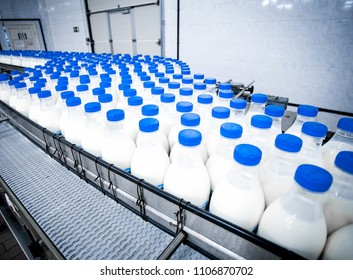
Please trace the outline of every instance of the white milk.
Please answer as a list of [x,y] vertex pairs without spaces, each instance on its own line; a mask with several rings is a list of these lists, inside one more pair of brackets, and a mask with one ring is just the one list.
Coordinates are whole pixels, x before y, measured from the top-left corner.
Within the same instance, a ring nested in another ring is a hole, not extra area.
[[124,128],[131,137],[135,140],[139,131],[139,122],[142,116],[141,112],[141,108],[143,103],[143,101],[142,97],[138,96],[135,96],[128,98],[128,106],[126,110],[125,111],[125,124]]
[[58,107],[61,107],[60,124],[60,128],[61,134],[65,136],[65,129],[67,125],[68,119],[68,115],[69,115],[67,106],[66,105],[66,101],[69,97],[70,98],[74,97],[74,92],[72,91],[65,91],[61,93],[61,98],[58,98],[57,103],[57,108],[58,106],[58,102],[60,102],[63,104]]
[[217,106],[212,108],[211,117],[212,115],[212,117],[209,123],[209,127],[204,127],[204,137],[205,141],[204,141],[207,152],[209,156],[211,156],[217,147],[219,141],[221,136],[220,135],[220,128],[222,124],[229,121],[230,113],[230,112],[229,108],[220,106]]
[[253,95],[252,93],[249,109],[246,114],[246,120],[249,127],[251,126],[251,120],[254,115],[263,114],[264,114],[265,105],[266,105],[268,98],[269,97],[265,94],[259,93],[254,93]]
[[234,150],[234,159],[232,168],[228,175],[218,184],[212,195],[210,205],[210,212],[224,219],[249,231],[253,231],[258,224],[265,207],[264,195],[257,176],[257,169],[261,159],[261,150],[254,146],[249,144],[238,144]]
[[214,191],[217,185],[228,175],[231,170],[234,161],[233,157],[234,147],[241,143],[242,129],[240,125],[233,123],[225,123],[221,125],[220,131],[221,137],[217,147],[215,151],[207,161],[206,166],[208,170],[210,178],[212,191]]
[[175,95],[173,94],[168,93],[160,95],[160,99],[161,106],[160,109],[160,130],[164,132],[165,135],[168,135],[176,117],[175,106]]
[[17,91],[17,99],[16,110],[22,114],[27,117],[29,116],[29,111],[31,100],[30,101],[30,96],[29,94],[25,83],[21,82],[16,85]]
[[245,114],[246,116],[246,110],[247,104],[246,100],[242,99],[237,99],[233,98],[229,103],[229,107],[231,112],[230,117],[230,121],[234,122],[242,126],[243,131],[242,134],[242,139],[248,139],[248,138],[250,134],[248,123],[247,125]]
[[349,224],[353,224],[353,155],[353,151],[343,151],[338,153],[335,162],[335,167],[332,173],[334,179],[327,198],[324,205],[324,211],[327,224],[328,234],[330,234],[340,228]]
[[179,150],[178,155],[176,155],[176,159],[172,162],[166,173],[164,183],[164,190],[197,206],[204,209],[208,204],[210,193],[210,182],[207,170],[200,157],[199,152],[195,147],[201,144],[202,137],[199,131],[192,129],[186,129],[179,132],[179,142],[182,146]]
[[322,143],[326,136],[328,129],[325,125],[317,122],[305,122],[302,127],[302,132],[300,137],[303,141],[303,145],[301,150],[297,158],[298,164],[304,164],[302,163],[313,164],[324,168],[324,163],[321,151]]
[[330,171],[334,171],[334,162],[337,155],[340,151],[353,151],[353,118],[345,118],[340,119],[337,125],[336,131],[332,138],[326,143],[322,146],[321,150],[324,162],[325,168]]
[[81,138],[82,148],[88,152],[98,157],[101,156],[102,148],[103,143],[106,131],[105,123],[103,121],[101,115],[101,106],[99,102],[89,102],[84,105],[86,118],[86,123],[82,132],[82,140]]
[[38,96],[40,100],[40,110],[38,118],[38,124],[46,128],[50,131],[54,133],[56,133],[60,131],[60,112],[55,108],[55,104],[51,97],[51,92],[47,90],[39,92]]
[[40,101],[38,97],[38,93],[40,92],[40,88],[32,87],[33,88],[29,88],[29,92],[31,100],[31,102],[29,110],[29,119],[30,119],[35,122],[38,123],[38,121],[40,110]]
[[275,138],[273,133],[271,132],[272,120],[269,116],[263,115],[254,115],[251,119],[250,135],[247,142],[256,146],[260,148],[262,152],[262,156],[261,163],[262,164],[266,162],[273,152],[274,146],[274,140]]
[[325,245],[327,233],[326,224],[323,212],[322,205],[325,195],[332,183],[332,175],[323,169],[317,166],[305,164],[298,167],[294,176],[295,182],[290,190],[284,195],[273,202],[269,206],[265,211],[261,219],[258,230],[258,235],[275,243],[283,247],[293,251],[306,258],[311,259],[317,259],[320,255]]
[[124,170],[127,172],[131,172],[131,162],[133,154],[136,149],[136,146],[133,140],[124,130],[124,119],[125,115],[123,110],[117,109],[113,109],[107,112],[107,116],[108,124],[107,133],[103,143],[102,152],[102,159],[108,162],[113,164],[119,168]]
[[81,99],[78,97],[74,97],[66,100],[66,104],[68,108],[68,120],[67,124],[65,128],[65,139],[73,144],[75,144],[81,147],[82,132],[84,128],[86,120],[84,113],[83,108],[81,104]]
[[159,136],[158,132],[159,124],[157,119],[151,118],[144,118],[139,122],[139,126],[140,130],[139,134],[143,133],[146,134],[142,136],[143,140],[139,146],[138,144],[131,161],[131,173],[139,178],[143,179],[159,188],[163,188],[164,178],[170,163],[168,155],[165,149],[159,140]]
[[322,259],[327,260],[353,260],[353,224],[349,225],[344,227],[336,231],[331,235],[328,238],[322,255]]
[[10,86],[8,85],[9,77],[7,74],[0,74],[0,100],[7,104],[9,104],[10,92]]
[[296,159],[297,156],[302,146],[302,140],[296,136],[288,134],[280,134],[276,136],[274,153],[259,169],[259,180],[264,192],[266,207],[271,204],[274,200],[288,192],[293,184],[294,175],[298,165]]
[[297,110],[297,114],[296,118],[294,122],[285,132],[299,137],[301,136],[301,132],[302,126],[304,122],[309,121],[315,122],[318,112],[318,108],[310,105],[300,105]]

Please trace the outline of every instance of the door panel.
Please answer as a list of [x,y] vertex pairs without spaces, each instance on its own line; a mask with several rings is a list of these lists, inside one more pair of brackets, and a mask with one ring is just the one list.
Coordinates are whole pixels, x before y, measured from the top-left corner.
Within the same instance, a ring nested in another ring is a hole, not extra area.
[[110,44],[109,41],[110,37],[109,30],[109,26],[108,13],[98,13],[100,14],[95,14],[91,15],[90,19],[91,21],[92,35],[95,43],[94,48],[95,46],[95,52],[98,53],[111,52]]
[[122,12],[116,12],[114,13],[110,13],[110,26],[112,38],[113,46],[113,53],[126,53],[133,54],[132,36],[131,21],[131,17],[130,13]]

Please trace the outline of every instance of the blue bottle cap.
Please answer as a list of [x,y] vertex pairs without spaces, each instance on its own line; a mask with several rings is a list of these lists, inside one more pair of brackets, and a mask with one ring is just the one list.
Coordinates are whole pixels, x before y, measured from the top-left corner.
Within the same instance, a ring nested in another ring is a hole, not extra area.
[[241,164],[248,166],[255,166],[259,164],[261,160],[262,156],[262,151],[257,147],[253,145],[249,144],[240,144],[235,147],[233,155],[234,160]]
[[335,159],[335,165],[341,170],[353,175],[353,152],[351,151],[342,151],[338,153]]
[[173,68],[170,68],[166,69],[165,73],[168,74],[173,74],[174,73],[174,69]]
[[113,98],[112,94],[102,94],[98,95],[98,101],[101,103],[107,103],[112,102]]
[[66,91],[68,89],[67,85],[63,85],[62,84],[55,86],[55,90],[58,91]]
[[182,96],[191,96],[193,93],[193,89],[191,88],[184,88],[186,87],[182,88],[179,90],[179,94]]
[[194,89],[197,90],[205,90],[206,88],[206,84],[204,83],[195,83],[194,85]]
[[159,128],[159,121],[155,118],[144,118],[139,121],[139,127],[140,131],[145,132],[153,132],[158,130]]
[[191,102],[185,101],[181,101],[176,104],[176,110],[179,112],[185,113],[190,112],[193,110],[193,104]]
[[181,124],[185,126],[198,126],[200,123],[200,116],[198,114],[192,113],[185,113],[181,115]]
[[69,98],[74,97],[74,92],[72,91],[63,91],[62,93],[61,91],[61,95],[60,93],[62,99],[64,100]]
[[268,116],[264,115],[253,115],[251,119],[251,126],[262,129],[266,129],[271,128],[272,124],[272,118]]
[[348,131],[349,132],[353,132],[353,118],[352,118],[342,117],[344,118],[340,118],[340,121],[339,119],[337,127],[342,130]]
[[297,114],[300,115],[310,117],[316,117],[318,113],[318,108],[314,106],[308,105],[300,105],[297,110]]
[[145,116],[154,116],[158,115],[159,111],[159,107],[157,105],[151,104],[146,104],[148,105],[143,105],[141,111],[142,111],[142,115]]
[[234,97],[234,92],[231,90],[221,90],[220,92],[219,90],[218,96],[221,98],[227,98],[229,99]]
[[326,192],[330,187],[332,183],[333,179],[332,175],[326,170],[318,166],[313,165],[309,164],[303,164],[299,166],[296,171],[294,178],[297,183],[303,188],[312,192],[320,192],[318,193]]
[[246,100],[242,99],[235,98],[231,100],[230,99],[230,104],[229,104],[231,108],[238,109],[245,109],[247,105],[247,104]]
[[128,100],[128,105],[133,106],[138,106],[143,104],[143,98],[140,96],[132,96],[134,97],[129,97]]
[[92,91],[93,95],[99,96],[100,95],[105,94],[105,88],[94,88]]
[[51,94],[50,90],[43,90],[45,91],[41,91],[38,93],[38,97],[41,98],[47,98],[51,96]]
[[158,78],[164,77],[166,75],[162,72],[157,72],[156,74],[155,72],[155,77]]
[[26,87],[26,83],[22,82],[17,82],[19,83],[15,84],[15,88],[17,89],[24,88]]
[[229,83],[220,83],[218,86],[219,91],[226,90],[231,90],[231,84]]
[[304,122],[302,126],[301,132],[307,135],[314,137],[321,138],[325,138],[328,130],[327,126],[318,122]]
[[76,85],[76,90],[79,92],[88,91],[89,88],[88,85],[78,85],[77,87]]
[[171,89],[179,89],[180,87],[180,83],[178,82],[169,82],[168,84],[168,88]]
[[124,91],[125,89],[129,89],[131,87],[130,84],[126,83],[123,83],[119,84],[118,88],[120,91]]
[[181,74],[173,74],[173,79],[181,80],[183,77],[183,75]]
[[202,141],[202,137],[201,133],[197,130],[193,129],[183,129],[185,130],[181,130],[178,135],[178,142],[182,145],[191,147],[195,146],[200,145],[201,141]]
[[147,75],[143,76],[141,76],[140,79],[142,82],[150,81],[151,79],[151,77]]
[[212,104],[213,100],[213,96],[209,94],[202,94],[198,95],[198,100],[197,98],[198,103],[203,104]]
[[301,150],[303,142],[302,139],[294,135],[288,134],[278,134],[276,137],[275,142],[275,146],[279,149],[288,152],[298,152]]
[[194,74],[193,78],[194,76],[194,79],[203,80],[204,78],[204,74]]
[[220,134],[224,137],[232,139],[236,139],[241,137],[242,135],[243,129],[241,125],[235,123],[229,122],[225,122],[227,123],[223,123],[220,128]]
[[284,115],[285,110],[282,106],[276,105],[267,105],[265,108],[264,113],[269,116],[272,117],[283,117]]
[[85,112],[92,113],[97,112],[101,110],[101,104],[98,102],[89,102],[84,105]]
[[108,121],[119,121],[124,119],[125,118],[125,114],[123,110],[119,109],[112,109],[108,111],[107,110],[106,116]]
[[8,81],[9,80],[9,76],[6,74],[0,74],[0,81]]
[[184,68],[186,69],[182,69],[181,72],[182,75],[190,75],[191,73],[190,69]]
[[103,81],[101,82],[100,82],[99,86],[102,88],[111,88],[111,82]]
[[230,112],[229,108],[221,106],[217,106],[212,108],[212,117],[220,119],[225,119],[230,117]]
[[159,79],[159,83],[162,84],[168,84],[170,80],[168,77],[162,77],[160,78]]
[[184,77],[182,80],[182,83],[185,84],[192,84],[193,83],[193,79],[188,77]]
[[32,87],[28,89],[29,94],[37,94],[42,90],[38,87]]
[[154,87],[151,89],[151,93],[154,95],[160,95],[164,93],[164,88],[162,87]]
[[123,93],[124,97],[129,97],[136,96],[137,94],[137,93],[136,89],[130,88],[123,90]]
[[143,83],[143,87],[146,88],[151,88],[155,87],[155,83],[152,81],[146,81]]
[[214,78],[206,78],[204,82],[209,85],[215,85],[216,83],[216,79]]
[[175,95],[170,93],[165,93],[161,95],[160,98],[161,102],[166,103],[170,103],[175,102]]
[[259,93],[256,93],[252,94],[251,98],[251,102],[263,104],[267,102],[268,98],[269,97],[265,94]]

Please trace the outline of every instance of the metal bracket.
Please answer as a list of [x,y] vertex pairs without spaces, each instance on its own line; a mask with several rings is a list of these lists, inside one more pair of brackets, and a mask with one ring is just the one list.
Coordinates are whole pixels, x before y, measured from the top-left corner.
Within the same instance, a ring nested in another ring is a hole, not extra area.
[[176,234],[180,234],[179,233],[184,230],[183,229],[185,222],[185,207],[191,202],[186,201],[182,199],[181,199],[179,203],[179,210],[175,213],[177,220],[176,230]]
[[144,196],[142,184],[144,181],[144,179],[140,179],[137,184],[137,193],[138,197],[136,201],[136,205],[140,207],[140,213],[143,220],[147,221],[146,210],[145,208],[146,204],[144,200]]

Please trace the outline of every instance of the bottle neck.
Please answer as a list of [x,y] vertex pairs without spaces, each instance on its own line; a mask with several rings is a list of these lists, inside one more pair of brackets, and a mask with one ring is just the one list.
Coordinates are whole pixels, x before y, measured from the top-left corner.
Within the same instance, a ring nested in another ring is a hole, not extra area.
[[350,141],[353,141],[353,132],[348,131],[337,128],[337,129],[334,136],[333,137],[334,139],[339,138],[345,138]]
[[250,103],[249,112],[254,113],[263,113],[264,111],[265,105],[267,104],[263,103],[258,103],[252,102]]
[[311,149],[318,150],[321,148],[324,138],[319,138],[307,135],[308,134],[303,133],[301,134],[301,138],[303,141],[303,149]]
[[231,108],[231,111],[235,117],[245,117],[245,110],[247,109],[243,108],[245,109],[239,109]]

